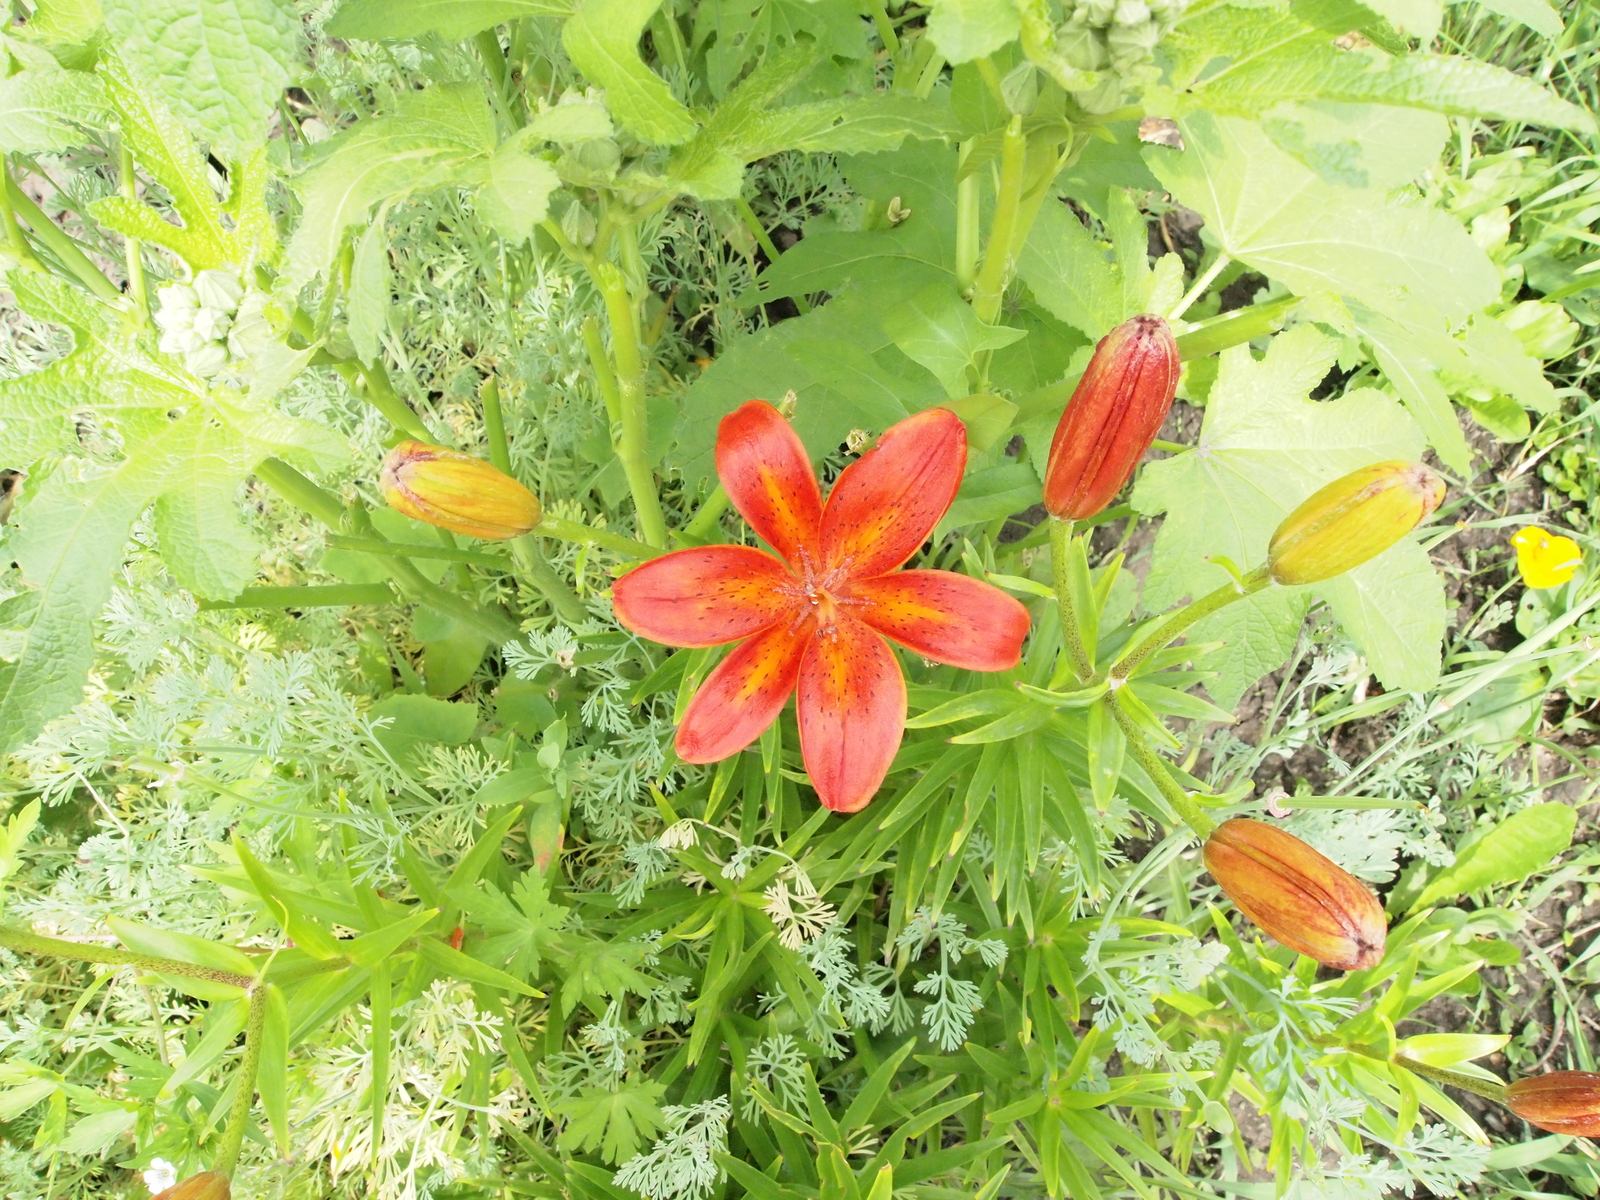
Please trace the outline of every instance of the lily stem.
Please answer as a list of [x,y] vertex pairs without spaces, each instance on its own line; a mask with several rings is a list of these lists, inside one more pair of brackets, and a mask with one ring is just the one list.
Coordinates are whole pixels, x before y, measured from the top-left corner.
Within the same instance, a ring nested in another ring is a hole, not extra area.
[[1049,524],[1053,579],[1058,605],[1063,640],[1071,667],[1080,684],[1090,682],[1095,672],[1082,638],[1082,630],[1072,597],[1068,564],[1073,522],[1050,517]]
[[244,1055],[236,1081],[237,1087],[221,1142],[212,1169],[225,1175],[231,1175],[237,1163],[248,1123],[261,1059],[268,985],[258,980],[248,988],[250,998]]
[[493,375],[484,380],[479,393],[482,406],[486,440],[490,460],[497,469],[508,476],[512,475],[511,464],[498,383]]
[[9,175],[7,171],[4,183],[0,183],[0,219],[6,226],[7,240],[12,254],[27,268],[42,271],[46,269],[43,264],[34,254],[26,239],[23,228],[17,219],[10,197],[10,188],[4,184],[9,183]]
[[549,537],[574,543],[599,546],[637,560],[646,560],[659,556],[662,551],[631,538],[577,522],[546,516],[532,531],[533,535]]
[[100,300],[116,305],[122,298],[122,294],[92,263],[73,238],[47,217],[35,202],[23,192],[6,169],[4,183],[10,205],[16,215],[27,221],[34,234],[86,288]]
[[1129,750],[1164,797],[1183,821],[1200,840],[1204,841],[1216,827],[1216,823],[1210,819],[1172,775],[1168,766],[1150,746],[1142,731],[1120,706],[1114,690],[1108,698],[1108,705],[1113,718],[1124,733]]
[[[127,290],[144,322],[148,324],[151,316],[148,291],[142,257],[142,245],[139,239],[125,236],[125,259],[127,275]],[[137,181],[131,148],[125,135],[120,139],[119,158],[119,189],[123,197],[130,201],[137,201]]]
[[648,420],[644,382],[645,373],[633,300],[622,271],[609,261],[594,261],[589,269],[604,298],[612,334],[612,358],[615,363],[620,412],[620,431],[616,446],[634,501],[643,542],[659,547],[666,546],[666,529],[648,456]]
[[1504,1104],[1506,1092],[1505,1084],[1428,1065],[1403,1055],[1396,1054],[1391,1060],[1392,1064],[1403,1068],[1432,1082],[1458,1088]]
[[218,969],[110,947],[73,942],[40,935],[12,926],[0,926],[0,947],[36,955],[46,955],[82,962],[118,966],[132,966],[150,972],[200,980],[247,989],[256,983],[255,977]]
[[1170,615],[1122,657],[1110,670],[1110,679],[1118,681],[1126,678],[1152,654],[1169,644],[1189,627],[1230,604],[1260,591],[1272,582],[1266,566],[1262,566],[1236,581],[1231,581]]
[[719,483],[702,504],[694,516],[681,532],[685,539],[697,542],[710,536],[721,517],[730,506],[731,500],[723,486]]
[[1177,321],[1187,309],[1200,298],[1227,266],[1231,264],[1231,257],[1226,253],[1219,253],[1216,259],[1207,270],[1198,277],[1193,285],[1168,314],[1166,320]]
[[562,620],[570,627],[589,620],[589,612],[583,601],[566,583],[540,553],[535,542],[533,532],[512,540],[511,549],[519,568],[536,589],[542,593]]

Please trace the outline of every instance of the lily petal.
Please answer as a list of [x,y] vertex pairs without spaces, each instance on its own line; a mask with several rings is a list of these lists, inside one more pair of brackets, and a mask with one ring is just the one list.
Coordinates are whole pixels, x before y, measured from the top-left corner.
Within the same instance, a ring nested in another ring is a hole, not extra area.
[[980,671],[1001,671],[1017,666],[1031,622],[1025,606],[995,586],[959,573],[936,570],[906,570],[848,584],[840,597],[855,617],[914,652],[939,663]]
[[907,713],[907,693],[900,666],[888,644],[871,627],[844,615],[828,628],[815,633],[799,669],[797,708],[802,756],[821,803],[833,811],[854,812],[865,806],[878,789],[900,746]]
[[716,449],[717,473],[732,503],[759,536],[798,568],[808,555],[815,560],[823,502],[816,477],[801,440],[772,404],[754,399],[723,418],[719,425]]
[[833,487],[822,516],[821,549],[829,570],[842,568],[849,579],[866,579],[894,570],[913,555],[946,512],[959,489],[966,462],[966,432],[961,419],[947,409],[931,408],[895,424],[880,437],[876,447],[845,469]]
[[676,736],[675,747],[680,758],[689,763],[707,763],[724,759],[751,744],[776,718],[794,689],[803,655],[812,638],[814,623],[809,614],[803,619],[776,625],[739,646],[710,673],[689,704]]
[[615,616],[624,627],[651,640],[674,646],[700,648],[736,641],[770,627],[799,608],[798,582],[778,559],[754,547],[718,545],[675,551],[649,561],[615,581],[612,591]]

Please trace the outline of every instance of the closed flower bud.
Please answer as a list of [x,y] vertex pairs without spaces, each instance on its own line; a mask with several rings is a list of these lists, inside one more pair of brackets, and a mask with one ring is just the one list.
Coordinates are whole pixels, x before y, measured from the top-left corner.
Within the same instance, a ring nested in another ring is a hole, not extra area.
[[1222,890],[1246,916],[1275,940],[1328,966],[1346,970],[1374,967],[1383,958],[1386,936],[1385,915],[1375,895],[1364,884],[1303,841],[1270,824],[1247,818],[1232,818],[1213,831],[1203,847],[1204,863]]
[[538,524],[542,515],[538,500],[528,489],[487,462],[453,450],[409,440],[397,445],[384,460],[379,483],[388,504],[405,515],[464,535],[485,539],[507,539],[526,534]]
[[1174,396],[1180,369],[1178,350],[1167,322],[1157,315],[1141,314],[1116,327],[1101,340],[1060,421],[1052,442],[1044,482],[1044,504],[1052,516],[1065,520],[1088,518],[1104,509],[1125,485],[1165,420]]
[[1268,549],[1268,567],[1275,582],[1287,585],[1309,584],[1337,576],[1359,566],[1387,550],[1436,510],[1445,495],[1445,484],[1431,469],[1419,463],[1392,461],[1373,464],[1343,476],[1314,493],[1285,518],[1274,533]]
[[1506,1088],[1505,1103],[1516,1115],[1539,1128],[1554,1133],[1575,1136],[1600,1137],[1600,1074],[1581,1071],[1560,1071],[1515,1081]]
[[207,1171],[190,1177],[155,1195],[151,1200],[231,1200],[231,1191],[229,1177],[219,1172]]

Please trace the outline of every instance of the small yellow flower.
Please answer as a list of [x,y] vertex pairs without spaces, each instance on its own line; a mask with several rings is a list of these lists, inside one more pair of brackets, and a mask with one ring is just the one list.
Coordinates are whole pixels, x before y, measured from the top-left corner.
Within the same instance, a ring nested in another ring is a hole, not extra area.
[[1516,550],[1518,568],[1527,586],[1538,589],[1556,587],[1569,581],[1582,561],[1581,551],[1573,540],[1564,536],[1553,536],[1539,527],[1531,526],[1521,530],[1511,538],[1511,544]]

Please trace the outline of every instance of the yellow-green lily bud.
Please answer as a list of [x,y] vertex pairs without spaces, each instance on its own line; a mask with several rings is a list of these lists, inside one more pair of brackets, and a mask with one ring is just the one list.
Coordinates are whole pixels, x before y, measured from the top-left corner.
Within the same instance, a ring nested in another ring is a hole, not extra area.
[[1336,480],[1314,493],[1284,519],[1273,535],[1268,551],[1268,569],[1278,584],[1297,585],[1313,583],[1339,575],[1365,563],[1393,545],[1436,510],[1445,495],[1445,483],[1424,464],[1390,460],[1363,467]]
[[400,443],[385,457],[379,482],[387,504],[408,516],[474,538],[504,540],[526,534],[540,522],[541,508],[537,498],[524,486],[484,460],[450,449],[408,440]]

